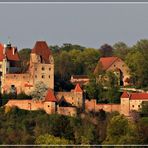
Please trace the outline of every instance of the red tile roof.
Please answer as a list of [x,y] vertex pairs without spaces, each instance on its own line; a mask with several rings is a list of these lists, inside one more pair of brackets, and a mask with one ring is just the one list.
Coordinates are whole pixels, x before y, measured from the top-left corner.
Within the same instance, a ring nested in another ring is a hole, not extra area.
[[83,91],[80,86],[78,82],[74,90],[74,92],[83,92]]
[[33,49],[32,48],[32,53],[37,53],[35,54],[39,55],[44,59],[45,63],[49,63],[49,57],[51,54],[51,49],[50,49],[45,41],[37,41]]
[[131,100],[143,100],[147,99],[148,101],[148,93],[129,93],[125,91],[124,93],[123,91],[123,95],[122,93],[121,98],[129,98]]
[[121,96],[121,98],[129,98],[129,95],[127,91],[124,91]]
[[3,44],[0,43],[0,60],[1,62],[4,58],[3,50],[4,48]]
[[119,57],[102,57],[102,59],[101,57],[99,61],[102,65],[103,70],[107,70],[118,58]]
[[148,93],[131,93],[130,98],[132,100],[143,100],[147,99],[148,101]]
[[48,89],[47,95],[45,97],[45,102],[57,102],[57,100],[52,90],[50,89]]
[[0,61],[2,61],[4,59],[5,55],[6,55],[6,57],[8,60],[15,61],[20,61],[19,55],[16,47],[6,47],[5,50],[5,54],[4,56],[4,45],[0,43]]

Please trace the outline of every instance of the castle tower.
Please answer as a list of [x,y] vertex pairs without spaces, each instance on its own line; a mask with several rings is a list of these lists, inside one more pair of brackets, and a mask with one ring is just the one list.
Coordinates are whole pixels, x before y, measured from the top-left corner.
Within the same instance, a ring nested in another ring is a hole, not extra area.
[[30,71],[32,80],[34,85],[38,82],[42,82],[48,87],[52,89],[54,89],[54,62],[52,54],[50,49],[45,41],[37,41],[33,49],[32,50],[30,58]]
[[80,108],[82,108],[84,103],[83,96],[83,91],[80,86],[79,83],[78,83],[75,88],[74,91],[74,95],[75,97],[73,98],[77,99],[75,101],[75,105]]
[[56,104],[57,100],[55,96],[54,95],[53,91],[50,89],[48,89],[47,95],[46,95],[44,103],[44,109],[48,114],[52,114],[56,112]]
[[128,92],[125,91],[125,93],[124,91],[121,97],[121,114],[126,115],[124,116],[129,116],[130,108],[130,94],[129,96]]

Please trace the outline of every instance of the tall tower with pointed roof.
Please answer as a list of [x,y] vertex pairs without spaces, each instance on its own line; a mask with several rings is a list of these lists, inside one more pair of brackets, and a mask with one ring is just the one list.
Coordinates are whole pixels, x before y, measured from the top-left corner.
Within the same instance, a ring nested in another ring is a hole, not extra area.
[[34,47],[31,52],[30,61],[30,71],[33,83],[34,84],[39,83],[37,82],[42,82],[48,87],[52,89],[54,89],[54,62],[52,54],[50,49],[45,41],[37,41]]
[[79,83],[77,83],[74,90],[74,95],[76,100],[75,101],[75,105],[78,107],[82,108],[83,106],[84,101],[83,98],[84,100],[83,95],[83,90],[81,88]]

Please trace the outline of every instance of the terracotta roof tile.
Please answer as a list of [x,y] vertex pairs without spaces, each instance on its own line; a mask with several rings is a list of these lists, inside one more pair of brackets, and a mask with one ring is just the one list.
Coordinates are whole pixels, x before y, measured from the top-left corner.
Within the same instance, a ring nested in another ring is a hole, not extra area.
[[4,55],[4,45],[2,44],[0,44],[0,61],[2,61],[3,60],[6,54],[6,58],[9,60],[14,61],[20,61],[19,55],[16,47],[8,47],[10,48],[6,47],[5,51],[5,55]]
[[39,55],[44,59],[45,63],[49,63],[49,57],[51,54],[51,49],[50,49],[45,41],[37,41],[34,47],[31,52],[33,53],[37,53],[35,54]]
[[121,96],[121,98],[129,98],[129,95],[127,91],[124,91]]
[[4,58],[3,50],[4,48],[3,44],[0,43],[0,60],[1,62]]
[[131,100],[143,100],[147,99],[148,101],[148,93],[129,93],[125,91],[124,91],[122,95],[121,94],[121,98],[129,98]]
[[83,92],[83,91],[80,86],[78,82],[74,90],[74,92]]
[[147,99],[148,101],[148,93],[131,93],[130,98],[132,100],[143,100]]
[[45,97],[45,102],[57,102],[57,100],[52,90],[50,89],[48,89],[47,95]]
[[99,61],[102,65],[103,70],[107,70],[118,58],[119,57],[102,57],[102,59],[101,57]]

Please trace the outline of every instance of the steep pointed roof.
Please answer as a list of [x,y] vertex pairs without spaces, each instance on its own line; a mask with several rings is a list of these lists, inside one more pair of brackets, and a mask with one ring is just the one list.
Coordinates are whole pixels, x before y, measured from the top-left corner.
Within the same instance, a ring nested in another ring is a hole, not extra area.
[[124,91],[121,96],[121,98],[129,98],[130,97],[127,91]]
[[118,58],[119,57],[101,57],[99,61],[102,65],[103,70],[107,70]]
[[45,97],[45,102],[57,102],[57,100],[52,90],[50,89],[48,89],[47,94]]
[[50,49],[45,41],[37,41],[35,44],[35,45],[31,52],[34,53],[35,53],[40,56],[44,59],[45,63],[50,63],[49,58],[49,57],[51,54],[51,49]]
[[83,92],[83,90],[81,88],[79,83],[77,83],[76,88],[75,86],[74,92]]

